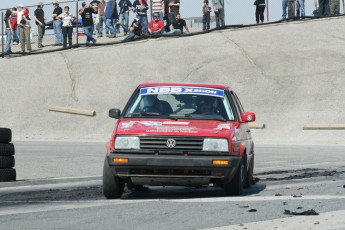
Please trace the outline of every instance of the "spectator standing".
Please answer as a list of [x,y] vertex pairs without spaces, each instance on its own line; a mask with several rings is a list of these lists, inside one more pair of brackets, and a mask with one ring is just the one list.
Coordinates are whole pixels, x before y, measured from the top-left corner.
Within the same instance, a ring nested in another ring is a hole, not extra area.
[[295,17],[295,1],[297,0],[288,0],[288,17],[291,18]]
[[45,20],[43,6],[44,4],[41,2],[39,2],[37,6],[37,8],[34,12],[34,16],[35,22],[38,28],[38,48],[41,48],[45,46],[42,43],[43,37],[45,33]]
[[159,15],[159,20],[162,21],[163,21],[163,10],[164,0],[152,0],[152,12],[153,14],[156,13]]
[[139,24],[139,19],[137,18],[135,18],[132,23],[130,29],[129,27],[129,32],[128,36],[124,39],[124,41],[128,41],[137,39],[141,37],[142,35],[142,27],[140,23]]
[[179,13],[180,5],[180,0],[169,0],[169,24],[170,22],[169,26],[173,23],[176,17],[177,13]]
[[318,16],[321,17],[328,17],[330,12],[330,7],[329,0],[319,0],[318,3],[319,1]]
[[59,5],[59,4],[58,0],[54,0],[53,3],[54,8],[53,15],[53,25],[55,37],[55,45],[59,46],[62,45],[62,27],[60,20],[57,19],[57,16],[61,15],[63,13],[62,9]]
[[282,9],[283,13],[282,16],[282,20],[285,20],[287,15],[288,0],[282,0]]
[[209,3],[208,0],[204,0],[204,4],[202,8],[203,18],[203,31],[209,30],[210,28],[210,14],[212,10],[210,6],[209,7]]
[[338,16],[340,13],[340,0],[330,0],[330,16]]
[[257,0],[255,1],[256,7],[256,13],[255,11],[256,18],[256,22],[258,25],[260,20],[262,24],[264,21],[264,16],[265,6],[266,8],[265,0]]
[[114,26],[114,20],[117,20],[118,18],[117,4],[116,0],[109,0],[107,3],[105,10],[106,24],[106,28],[109,30],[110,34],[110,38],[115,38],[116,36],[116,32]]
[[120,21],[122,27],[124,31],[124,35],[127,35],[128,31],[129,21],[129,13],[132,8],[133,7],[131,2],[128,0],[120,0],[119,5],[118,3],[119,9],[118,9]]
[[31,27],[30,23],[29,10],[24,8],[21,20],[19,21],[20,23],[20,37],[21,49],[22,53],[25,53],[25,45],[26,47],[28,52],[32,52],[31,46],[30,33]]
[[18,45],[19,43],[19,29],[17,23],[17,8],[13,7],[12,9],[12,13],[10,17],[11,19],[11,25],[13,36],[13,45]]
[[140,24],[142,28],[143,33],[146,35],[148,34],[148,30],[147,26],[148,24],[147,11],[149,8],[147,3],[146,0],[135,0],[133,4],[134,11],[136,15],[136,17],[139,21]]
[[[98,24],[98,37],[102,37],[103,35],[103,24],[107,23],[106,22],[105,13],[106,2],[105,0],[101,0],[101,1],[98,6],[99,23]],[[106,34],[108,34],[108,30],[106,30]]]
[[163,0],[163,6],[162,4],[163,12],[163,18],[166,22],[165,25],[166,23],[165,27],[165,31],[168,32],[170,31],[169,13],[169,1],[171,0]]
[[149,33],[153,35],[156,34],[162,34],[164,30],[164,22],[159,19],[159,17],[160,17],[158,13],[155,13],[153,16],[153,21],[151,21],[148,25],[148,29]]
[[97,29],[95,31],[97,32],[93,32],[95,33],[93,34],[98,33],[99,26],[99,22],[98,7],[100,3],[100,1],[98,0],[94,0],[90,2],[90,5],[93,6],[97,7],[97,9],[93,14],[94,27]]
[[296,3],[296,16],[299,17],[300,17],[304,18],[305,16],[305,0],[297,0]]
[[5,14],[5,16],[4,20],[6,32],[5,31],[6,37],[6,44],[4,52],[4,54],[10,54],[12,53],[11,49],[12,35],[12,29],[11,16],[12,12],[11,10],[7,10]]
[[17,22],[18,32],[18,36],[19,40],[21,40],[20,37],[20,22],[22,19],[24,11],[24,7],[23,5],[19,5],[16,12],[17,16]]
[[178,35],[183,34],[183,29],[185,28],[188,33],[189,31],[189,30],[185,21],[186,20],[181,19],[180,13],[179,12],[176,16],[176,17],[172,25],[173,28],[174,29],[169,32],[168,31],[168,35]]
[[79,10],[79,12],[80,16],[81,14],[84,33],[85,34],[87,38],[86,41],[86,45],[89,46],[91,41],[94,45],[96,43],[96,39],[94,37],[93,39],[94,24],[92,14],[96,9],[97,11],[96,7],[91,7],[90,4],[83,2],[82,5],[82,9]]
[[70,10],[69,6],[65,6],[64,9],[65,12],[58,16],[58,18],[62,20],[62,25],[63,43],[63,48],[67,48],[67,39],[68,37],[68,41],[69,47],[72,47],[72,40],[73,26],[73,22],[76,17],[72,15],[69,11]]
[[224,27],[225,26],[224,17],[224,0],[212,0],[212,3],[215,15],[216,23],[216,28]]

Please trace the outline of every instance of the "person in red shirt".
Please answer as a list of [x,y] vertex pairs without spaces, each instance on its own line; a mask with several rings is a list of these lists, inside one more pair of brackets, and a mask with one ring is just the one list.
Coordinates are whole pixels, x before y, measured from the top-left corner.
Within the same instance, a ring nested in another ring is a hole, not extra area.
[[13,33],[13,45],[18,45],[19,43],[19,28],[17,26],[17,8],[13,7],[12,9],[12,13],[10,17],[11,19],[11,26]]
[[164,30],[164,25],[163,21],[160,21],[159,18],[159,14],[155,13],[153,16],[154,19],[148,24],[148,30],[150,34],[162,34]]

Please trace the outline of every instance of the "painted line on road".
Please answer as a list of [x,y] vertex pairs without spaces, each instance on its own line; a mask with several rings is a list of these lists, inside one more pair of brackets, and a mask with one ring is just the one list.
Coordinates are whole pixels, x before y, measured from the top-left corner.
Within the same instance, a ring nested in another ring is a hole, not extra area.
[[173,200],[168,200],[166,201],[175,202],[201,202],[206,203],[211,202],[209,203],[220,202],[240,202],[244,201],[247,202],[262,201],[266,201],[297,200],[326,200],[345,199],[345,196],[327,195],[306,195],[301,197],[283,196],[264,196],[252,197],[248,196],[240,197],[224,197],[202,198],[185,199]]
[[69,188],[87,186],[98,186],[102,185],[102,180],[88,180],[90,181],[74,182],[69,182],[53,184],[30,185],[29,185],[13,187],[6,187],[0,188],[0,193],[1,195],[5,194],[9,194],[15,192],[39,191],[53,189]]
[[276,230],[277,229],[291,230],[302,229],[324,230],[337,229],[345,229],[345,222],[344,218],[345,214],[345,210],[340,210],[338,211],[334,211],[323,213],[319,215],[315,216],[302,216],[281,218],[277,219],[254,222],[244,223],[235,225],[231,225],[213,228],[209,228],[206,230],[225,230],[229,229],[233,230],[254,229]]
[[[107,206],[122,205],[139,203],[157,201],[159,200],[107,200],[89,201],[85,201],[79,200],[81,201],[73,201],[75,202],[67,201],[57,201],[59,202],[53,201],[54,202],[49,201],[33,202],[31,203],[27,202],[20,206],[16,207],[11,207],[9,210],[8,207],[0,208],[0,216],[33,213],[41,212],[58,211],[69,210],[73,209],[92,208],[103,206]],[[36,203],[43,203],[38,205],[32,206]],[[6,201],[5,204],[9,204]],[[2,203],[4,202],[0,202],[0,204]],[[12,203],[15,204],[17,203]]]

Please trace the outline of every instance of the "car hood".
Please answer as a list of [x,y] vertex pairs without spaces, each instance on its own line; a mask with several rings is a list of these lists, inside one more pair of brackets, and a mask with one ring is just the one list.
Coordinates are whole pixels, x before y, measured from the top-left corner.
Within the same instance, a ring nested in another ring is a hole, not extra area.
[[118,135],[162,135],[185,136],[228,136],[234,129],[238,124],[235,122],[229,122],[210,120],[179,120],[151,119],[122,119],[118,121],[117,132]]

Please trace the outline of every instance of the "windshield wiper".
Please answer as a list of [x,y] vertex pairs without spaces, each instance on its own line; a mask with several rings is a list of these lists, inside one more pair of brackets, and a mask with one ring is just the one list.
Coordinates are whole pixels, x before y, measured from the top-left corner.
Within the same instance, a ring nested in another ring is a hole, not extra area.
[[138,113],[130,113],[126,115],[129,116],[136,115],[147,116],[160,116],[161,114],[160,113],[146,112],[142,112]]

